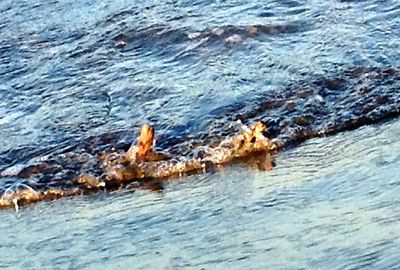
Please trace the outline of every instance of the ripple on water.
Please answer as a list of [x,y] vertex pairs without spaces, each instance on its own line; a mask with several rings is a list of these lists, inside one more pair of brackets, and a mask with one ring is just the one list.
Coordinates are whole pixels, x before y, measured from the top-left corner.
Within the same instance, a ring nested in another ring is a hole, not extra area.
[[[324,130],[334,133],[373,123],[399,114],[399,5],[393,0],[381,4],[376,1],[271,1],[262,2],[224,1],[185,1],[147,2],[107,1],[95,4],[84,1],[66,2],[0,1],[0,168],[12,173],[34,160],[42,160],[44,155],[59,155],[60,160],[67,159],[63,150],[81,148],[92,154],[117,143],[128,145],[132,138],[132,129],[145,121],[157,127],[164,148],[179,146],[184,141],[205,142],[230,134],[229,123],[239,119],[249,122],[261,119],[269,125],[268,136],[277,137],[294,147],[275,156],[277,166],[271,173],[257,172],[236,166],[209,174],[186,177],[177,181],[140,185],[106,194],[62,199],[56,202],[44,202],[15,214],[12,210],[1,211],[0,268],[112,268],[118,265],[123,268],[148,268],[295,269],[398,269],[400,209],[398,205],[400,157],[398,153],[399,121],[393,121],[302,143],[303,139],[323,135],[312,132]],[[0,187],[17,186],[20,180],[6,174],[0,180]],[[64,176],[51,175],[53,185]]]
[[[270,173],[256,172],[242,168],[230,167],[218,172],[165,182],[163,190],[157,193],[139,190],[131,191],[123,190],[94,197],[69,198],[53,203],[43,203],[16,215],[11,211],[1,212],[3,222],[0,227],[7,237],[1,241],[6,253],[15,248],[25,251],[18,258],[11,256],[1,264],[44,267],[52,265],[69,265],[73,267],[95,267],[116,264],[146,268],[156,265],[160,267],[214,267],[219,268],[234,267],[265,267],[281,270],[281,266],[326,269],[352,269],[370,267],[377,269],[395,269],[398,265],[395,254],[400,243],[396,233],[400,218],[397,202],[398,185],[393,185],[399,172],[396,161],[383,166],[372,163],[377,157],[391,155],[398,144],[398,120],[381,125],[370,126],[351,132],[342,133],[335,136],[310,140],[299,147],[282,153],[276,157],[277,167]],[[64,215],[56,215],[62,207]],[[352,166],[347,159],[353,155]],[[82,252],[89,256],[74,256]]]

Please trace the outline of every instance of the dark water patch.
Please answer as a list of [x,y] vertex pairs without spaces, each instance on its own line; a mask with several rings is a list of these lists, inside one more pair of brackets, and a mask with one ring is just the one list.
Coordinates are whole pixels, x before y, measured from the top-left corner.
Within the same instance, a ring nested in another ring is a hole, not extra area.
[[296,33],[306,31],[309,27],[302,22],[294,23],[272,25],[250,25],[244,26],[226,25],[200,31],[194,31],[188,27],[182,28],[173,28],[167,25],[153,25],[149,27],[129,30],[117,33],[112,38],[115,47],[118,48],[124,52],[132,50],[136,50],[145,51],[149,50],[161,57],[164,50],[166,55],[179,53],[182,49],[183,44],[190,44],[195,42],[196,46],[192,47],[196,51],[204,47],[209,47],[217,49],[217,46],[224,45],[229,46],[242,43],[251,38],[252,39],[265,36],[274,36],[284,34]]
[[[294,269],[303,268],[332,269],[356,269],[369,263],[376,269],[397,269],[397,252],[399,243],[396,230],[399,219],[396,201],[399,186],[389,187],[388,179],[396,183],[396,162],[389,168],[370,168],[373,159],[390,149],[397,149],[398,120],[390,123],[362,128],[354,132],[347,132],[330,137],[307,141],[304,145],[281,154],[278,160],[284,167],[279,166],[269,174],[234,169],[209,175],[199,175],[186,178],[182,181],[164,181],[164,190],[160,192],[149,192],[120,190],[109,195],[104,193],[93,196],[84,196],[52,203],[41,203],[33,209],[28,207],[16,214],[11,211],[2,211],[3,222],[0,226],[7,235],[3,237],[3,252],[19,248],[28,255],[22,257],[10,254],[6,261],[12,266],[25,264],[40,256],[42,265],[50,266],[56,263],[63,264],[65,256],[72,257],[87,251],[90,242],[91,258],[81,257],[74,262],[74,266],[98,267],[105,264],[101,259],[107,256],[109,264],[140,265],[144,268],[153,267],[154,258],[165,258],[158,264],[166,268],[198,265],[204,267],[235,267],[240,263],[240,269],[256,267],[280,270],[282,265],[289,265]],[[378,174],[386,173],[387,179],[372,178],[370,172]],[[368,192],[377,189],[382,190],[379,196],[368,197]],[[265,256],[276,256],[275,260],[264,261]],[[60,227],[67,223],[71,225],[60,231]],[[48,253],[56,254],[49,259]],[[388,220],[392,223],[385,223],[381,220]],[[366,150],[374,150],[367,155]],[[320,167],[321,163],[330,166]],[[55,215],[61,211],[64,215]],[[339,148],[344,142],[348,144]],[[30,260],[33,252],[35,258]],[[33,250],[37,245],[41,248]]]
[[56,155],[64,152],[73,150],[80,141],[73,138],[71,138],[63,142],[60,142],[56,144],[49,144],[45,146],[38,144],[33,145],[29,146],[22,146],[6,150],[0,154],[2,162],[0,165],[0,171],[3,171],[16,165],[17,168],[23,168],[31,163],[35,163],[42,158],[47,155],[51,154]]
[[[298,143],[311,138],[335,134],[342,131],[355,129],[366,124],[376,123],[380,121],[400,114],[398,69],[394,68],[381,69],[360,67],[341,71],[335,74],[328,74],[324,77],[316,76],[291,84],[287,87],[246,99],[242,102],[225,107],[213,112],[214,121],[197,134],[189,134],[186,127],[175,126],[171,129],[163,129],[160,118],[154,118],[154,122],[161,127],[161,134],[158,138],[161,142],[158,146],[163,150],[167,150],[176,155],[189,155],[195,147],[203,145],[213,145],[224,138],[238,132],[233,123],[238,120],[248,124],[260,119],[269,126],[266,132],[267,136],[275,139],[278,146],[282,147]],[[36,191],[45,192],[54,188],[61,189],[75,187],[74,179],[81,174],[90,174],[100,176],[102,171],[98,157],[102,150],[113,149],[110,151],[126,150],[133,139],[133,132],[125,131],[120,131],[92,137],[83,140],[59,154],[51,154],[38,159],[32,158],[28,165],[16,171],[12,167],[3,169],[3,177],[18,179],[29,179],[36,184],[28,186]],[[137,96],[150,101],[160,95],[164,95],[170,90],[166,88],[143,87],[138,89]],[[97,114],[92,117],[88,116],[88,123],[81,126],[85,128],[98,125],[92,120],[100,118]],[[71,122],[72,127],[63,119],[59,130],[80,128]],[[14,160],[11,152],[4,154],[5,160]],[[112,102],[113,96],[105,95],[106,101]],[[84,93],[76,93],[79,100],[85,97]],[[110,108],[105,108],[106,115],[110,114]],[[74,98],[75,94],[69,94],[65,96]],[[3,192],[10,188],[4,185]],[[94,100],[98,104],[98,95]],[[73,120],[73,113],[68,118]],[[22,154],[27,149],[21,149]],[[24,160],[33,155],[27,155]],[[40,156],[44,155],[43,151]]]
[[98,27],[99,26],[107,26],[113,24],[119,24],[119,26],[124,26],[125,24],[123,20],[124,18],[138,15],[139,13],[140,12],[132,9],[128,9],[130,10],[122,10],[107,16],[107,18],[103,21],[105,22],[99,23]]
[[361,0],[338,0],[339,2],[348,3],[360,3],[369,2],[371,1]]
[[[399,74],[396,68],[383,69],[373,68],[356,68],[343,71],[341,75],[328,75],[320,79],[310,78],[308,82],[298,82],[283,89],[267,93],[264,97],[258,97],[247,102],[247,106],[240,108],[242,104],[227,107],[226,118],[232,121],[239,119],[245,122],[257,119],[265,122],[269,127],[267,134],[280,140],[285,144],[316,136],[323,136],[346,130],[350,130],[366,124],[375,123],[383,119],[397,116],[400,112],[400,98],[398,89],[400,85]],[[213,130],[218,128],[212,124]]]

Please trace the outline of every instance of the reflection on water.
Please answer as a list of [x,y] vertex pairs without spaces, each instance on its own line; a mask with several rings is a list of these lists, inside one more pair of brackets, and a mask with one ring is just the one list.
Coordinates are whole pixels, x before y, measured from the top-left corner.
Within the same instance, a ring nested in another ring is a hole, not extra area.
[[310,140],[299,147],[280,154],[277,158],[277,166],[272,172],[260,172],[234,166],[212,174],[199,175],[164,182],[162,191],[153,193],[143,190],[122,190],[93,197],[76,197],[30,207],[17,214],[10,210],[0,213],[2,221],[0,227],[2,231],[0,265],[5,268],[26,267],[45,268],[64,267],[97,269],[115,267],[142,269],[174,269],[179,268],[210,269],[397,269],[400,265],[397,254],[400,244],[398,233],[400,226],[400,211],[398,202],[400,166],[399,141],[400,122],[396,120],[381,125],[367,126],[352,132],[341,133],[335,136]]
[[[229,134],[229,125],[239,118],[246,124],[259,119],[268,125],[267,136],[276,137],[289,148],[275,156],[277,167],[270,172],[259,172],[237,165],[212,173],[163,182],[135,183],[123,190],[42,203],[19,212],[1,211],[0,268],[110,268],[118,265],[124,268],[176,268],[344,269],[396,269],[400,267],[397,257],[399,220],[397,202],[399,167],[399,121],[378,123],[400,114],[399,36],[400,32],[400,7],[395,0],[381,2],[373,0],[294,1],[149,1],[132,3],[125,1],[15,1],[0,1],[0,181],[0,189],[3,193],[9,188],[70,186],[74,177],[83,172],[98,172],[97,154],[114,146],[123,149],[130,146],[136,127],[145,122],[153,125],[159,133],[159,148],[178,154],[187,153],[193,145],[206,144]],[[22,177],[48,157],[53,163],[47,175],[29,178]],[[337,134],[332,137],[314,139],[325,134]],[[362,127],[352,132],[336,133]]]

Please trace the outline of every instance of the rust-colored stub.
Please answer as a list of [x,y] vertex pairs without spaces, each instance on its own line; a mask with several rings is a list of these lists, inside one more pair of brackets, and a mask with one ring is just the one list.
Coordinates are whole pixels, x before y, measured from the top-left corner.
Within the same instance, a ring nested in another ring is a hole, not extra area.
[[125,156],[126,159],[131,163],[135,163],[137,162],[146,160],[146,157],[151,156],[151,153],[153,153],[153,148],[155,140],[154,137],[154,128],[147,124],[144,124],[141,129],[141,131],[136,144],[132,144]]
[[144,159],[148,153],[153,151],[154,139],[154,128],[146,124],[144,124],[141,129],[141,131],[138,143],[138,147],[137,160],[139,161]]

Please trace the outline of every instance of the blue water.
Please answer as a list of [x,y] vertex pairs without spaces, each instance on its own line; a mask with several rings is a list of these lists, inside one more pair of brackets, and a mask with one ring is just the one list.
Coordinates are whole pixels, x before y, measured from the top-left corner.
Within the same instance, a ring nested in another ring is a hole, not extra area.
[[17,214],[11,210],[1,212],[0,265],[6,269],[55,269],[107,269],[115,267],[141,269],[398,269],[400,265],[398,257],[400,216],[399,212],[400,173],[399,136],[400,124],[399,120],[381,125],[364,127],[356,131],[343,133],[332,137],[310,140],[298,148],[285,152],[278,156],[276,169],[269,173],[252,171],[235,167],[213,174],[194,176],[168,181],[161,193],[144,190],[128,191],[123,190],[92,197],[77,197],[64,199],[54,202],[44,202],[24,209]]
[[[379,77],[383,70],[399,68],[400,5],[395,1],[170,1],[104,1],[96,3],[89,1],[0,1],[0,170],[22,166],[79,145],[89,139],[111,134],[118,140],[130,142],[140,124],[147,122],[155,126],[162,144],[172,148],[186,139],[219,137],[210,131],[214,127],[226,127],[237,115],[252,114],[243,121],[264,120],[270,127],[267,135],[291,135],[291,125],[298,115],[307,112],[311,118],[310,131],[334,124],[337,128],[333,136],[310,139],[299,145],[293,144],[275,156],[276,168],[270,172],[254,171],[242,166],[232,166],[218,172],[166,181],[154,193],[148,189],[122,190],[90,196],[68,198],[24,207],[16,214],[12,209],[0,212],[0,267],[7,269],[93,269],[118,267],[142,269],[400,269],[397,252],[400,246],[398,233],[400,224],[398,201],[400,167],[399,120],[386,120],[385,111],[397,116],[400,108],[399,76],[386,80]],[[337,133],[348,128],[345,123],[360,116],[360,109],[372,112],[373,125],[357,125],[357,130]],[[294,112],[289,109],[256,110],[266,97],[296,104]],[[332,87],[319,88],[318,80],[340,77],[349,82],[338,92]],[[353,78],[345,71],[357,66],[379,70]],[[306,98],[295,97],[288,93],[294,89],[314,89],[315,93]],[[374,90],[365,95],[358,95],[356,90],[365,85]],[[0,178],[1,189],[6,183],[20,180],[9,176]],[[101,140],[95,146],[109,146],[110,142]],[[255,35],[250,30],[253,25],[260,26]]]

